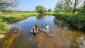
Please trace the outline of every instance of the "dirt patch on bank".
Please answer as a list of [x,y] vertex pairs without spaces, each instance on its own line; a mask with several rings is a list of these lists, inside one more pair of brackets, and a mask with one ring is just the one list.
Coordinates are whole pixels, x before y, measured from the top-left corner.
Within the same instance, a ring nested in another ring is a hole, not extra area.
[[0,39],[5,37],[5,34],[0,34]]

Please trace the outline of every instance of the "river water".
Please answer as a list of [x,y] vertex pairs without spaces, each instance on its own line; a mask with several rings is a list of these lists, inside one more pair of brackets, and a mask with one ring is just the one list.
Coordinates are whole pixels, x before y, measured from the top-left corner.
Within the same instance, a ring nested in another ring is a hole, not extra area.
[[[14,41],[10,47],[8,48],[85,48],[85,35],[84,31],[79,31],[74,29],[70,29],[69,24],[65,23],[62,23],[64,22],[57,19],[56,20],[54,16],[47,16],[39,17],[33,16],[31,17],[30,17],[17,23],[13,24],[9,24],[10,29],[12,26],[20,27],[21,31],[22,31],[20,36],[16,39]],[[33,26],[37,24],[38,23],[40,25],[41,29],[40,33],[36,34],[36,35],[35,37],[31,31]],[[48,34],[45,34],[43,31],[45,27],[46,24],[48,24],[50,28],[50,30]]]

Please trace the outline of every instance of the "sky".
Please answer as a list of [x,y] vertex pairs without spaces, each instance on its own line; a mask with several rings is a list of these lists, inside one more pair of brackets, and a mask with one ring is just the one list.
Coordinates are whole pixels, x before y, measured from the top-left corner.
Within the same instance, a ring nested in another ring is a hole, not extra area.
[[17,2],[19,2],[17,7],[16,8],[17,10],[26,11],[34,11],[36,6],[38,5],[42,5],[43,6],[47,9],[52,9],[53,11],[56,4],[58,1],[59,0],[20,0]]

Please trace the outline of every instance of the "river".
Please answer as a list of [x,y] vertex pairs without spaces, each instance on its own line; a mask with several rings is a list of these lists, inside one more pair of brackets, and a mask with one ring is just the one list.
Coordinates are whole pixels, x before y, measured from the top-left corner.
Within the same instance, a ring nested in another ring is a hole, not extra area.
[[[19,22],[13,24],[9,24],[10,29],[12,26],[20,27],[21,31],[21,35],[16,39],[14,41],[10,47],[8,48],[85,48],[85,35],[84,31],[79,31],[74,29],[70,29],[69,24],[65,23],[62,23],[64,22],[57,19],[56,20],[54,16],[47,16],[39,17],[33,16],[31,17],[30,17],[26,19]],[[33,34],[31,31],[34,25],[38,24],[37,23],[40,25],[41,29],[42,30],[44,30],[45,25],[48,24],[50,28],[50,30],[48,34],[46,34],[42,31],[35,36]]]

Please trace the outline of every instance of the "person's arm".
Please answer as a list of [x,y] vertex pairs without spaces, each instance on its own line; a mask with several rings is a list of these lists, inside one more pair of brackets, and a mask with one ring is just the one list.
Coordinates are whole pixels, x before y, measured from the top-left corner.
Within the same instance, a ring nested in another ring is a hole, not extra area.
[[46,31],[47,30],[47,26],[45,26]]
[[35,29],[35,26],[32,28]]

